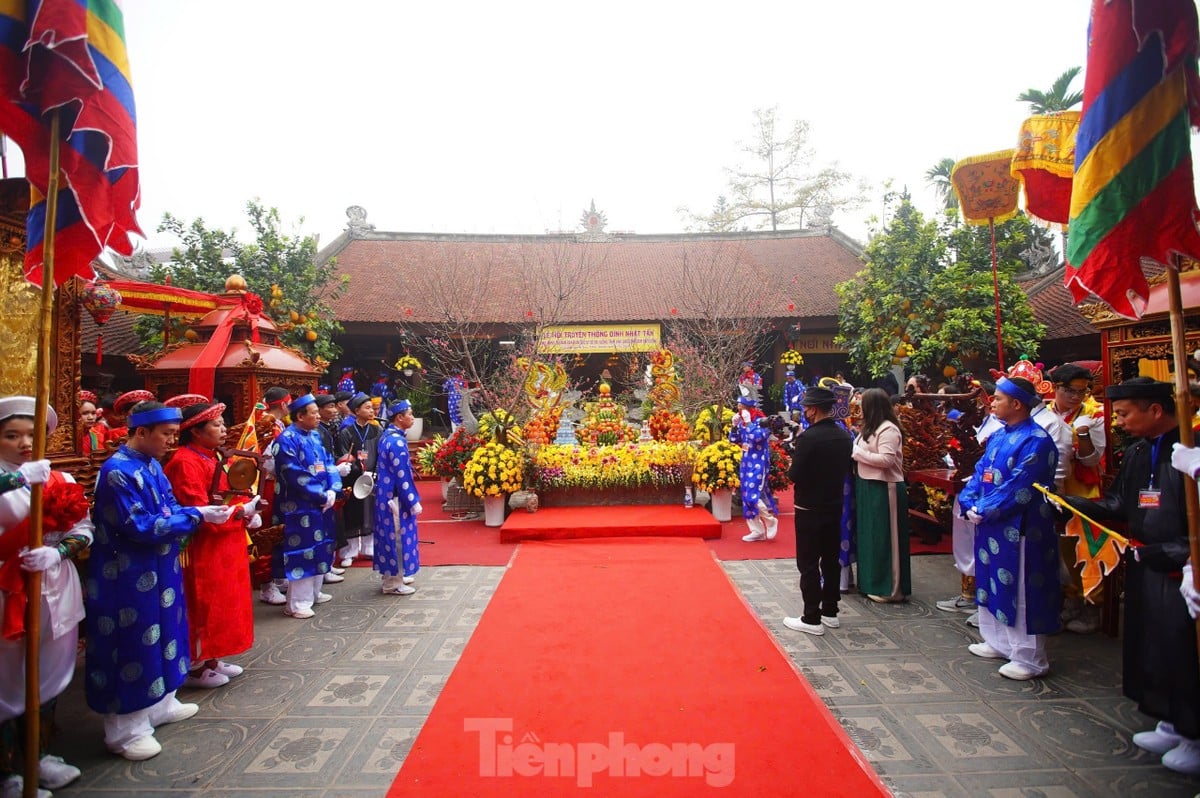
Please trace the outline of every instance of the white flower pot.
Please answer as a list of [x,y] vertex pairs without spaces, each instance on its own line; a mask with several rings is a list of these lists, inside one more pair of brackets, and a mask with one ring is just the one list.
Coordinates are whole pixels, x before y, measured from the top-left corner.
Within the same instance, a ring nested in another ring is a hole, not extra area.
[[720,522],[727,522],[731,520],[732,490],[727,488],[719,488],[712,491],[712,503],[711,510],[714,518]]
[[483,498],[485,527],[499,527],[503,525],[504,521],[504,514],[505,496],[487,496]]
[[405,368],[402,372],[404,376],[409,377],[413,376],[414,370],[410,368]]
[[423,418],[415,418],[412,426],[405,432],[407,441],[411,442],[415,442],[420,440],[423,434]]
[[447,501],[449,496],[450,487],[452,480],[449,478],[441,478],[441,491],[443,502]]

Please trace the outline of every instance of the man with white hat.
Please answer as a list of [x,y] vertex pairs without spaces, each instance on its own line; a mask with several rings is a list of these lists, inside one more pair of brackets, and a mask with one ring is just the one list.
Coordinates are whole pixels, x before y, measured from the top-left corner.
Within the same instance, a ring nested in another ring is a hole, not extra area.
[[[82,588],[72,560],[91,545],[93,527],[82,490],[68,473],[51,471],[49,460],[32,460],[35,400],[27,396],[0,398],[0,474],[15,476],[22,487],[0,494],[0,617],[3,621],[0,637],[0,795],[20,794],[22,787],[19,728],[24,724],[26,639],[24,625],[24,607],[28,604],[24,572],[41,571],[42,634],[38,646],[41,729],[52,731],[56,700],[73,678],[77,652],[78,624],[83,618]],[[43,519],[43,546],[28,548],[31,495],[26,485],[47,483],[42,505],[52,511],[68,503],[58,489],[74,490],[76,507],[65,517],[59,512],[47,512]],[[55,790],[80,777],[79,769],[44,751],[46,734],[39,744],[39,784]],[[57,418],[53,408],[47,408],[47,434],[57,429]]]
[[191,718],[199,706],[177,702],[174,691],[185,681],[190,666],[189,638],[178,544],[195,532],[201,521],[223,525],[235,508],[215,505],[184,507],[179,504],[159,461],[175,441],[182,416],[179,409],[148,400],[134,406],[128,418],[129,438],[104,464],[96,480],[94,518],[96,528],[87,581],[86,694],[89,707],[104,715],[105,741],[109,750],[135,762],[156,756],[163,749],[154,736],[155,726]]

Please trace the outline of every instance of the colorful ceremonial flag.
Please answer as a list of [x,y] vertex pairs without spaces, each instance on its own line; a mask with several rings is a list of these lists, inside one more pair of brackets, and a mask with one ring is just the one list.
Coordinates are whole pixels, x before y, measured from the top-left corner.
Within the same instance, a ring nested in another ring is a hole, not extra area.
[[1120,315],[1138,319],[1145,308],[1149,288],[1139,263],[1143,257],[1169,264],[1171,253],[1200,258],[1200,244],[1190,148],[1190,126],[1200,122],[1200,78],[1197,74],[1198,30],[1195,0],[1093,0],[1082,114],[1076,141],[1075,173],[1071,202],[1066,283],[1077,302],[1094,292]]
[[75,274],[91,277],[91,262],[106,246],[126,255],[133,254],[129,233],[141,233],[134,216],[140,200],[136,150],[136,116],[126,53],[122,12],[117,0],[0,0],[0,129],[21,147],[31,188],[31,205],[27,225],[26,276],[35,283],[41,283],[49,179],[50,111],[61,113],[60,182],[55,234],[55,284],[60,284]]
[[1026,198],[1026,212],[1033,220],[1063,228],[1068,224],[1075,155],[1075,142],[1080,113],[1075,111],[1064,111],[1059,113],[1031,116],[1023,122],[1019,135],[1017,148],[1010,165],[1011,174],[1022,181]]
[[1083,564],[1081,576],[1084,597],[1088,597],[1099,587],[1103,579],[1117,567],[1126,548],[1127,541],[1123,544],[1089,520],[1077,515],[1068,522],[1064,534],[1076,537],[1075,556],[1075,566]]

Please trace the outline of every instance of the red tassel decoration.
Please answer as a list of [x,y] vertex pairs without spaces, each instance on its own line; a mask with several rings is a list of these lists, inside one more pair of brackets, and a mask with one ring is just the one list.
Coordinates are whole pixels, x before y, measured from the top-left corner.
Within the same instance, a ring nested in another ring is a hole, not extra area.
[[103,340],[102,331],[98,330],[96,348],[96,365],[102,365],[103,349]]

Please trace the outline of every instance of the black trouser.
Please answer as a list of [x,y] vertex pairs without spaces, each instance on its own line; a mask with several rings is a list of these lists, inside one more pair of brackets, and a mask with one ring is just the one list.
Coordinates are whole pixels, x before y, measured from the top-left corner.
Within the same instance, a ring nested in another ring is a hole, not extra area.
[[795,509],[796,558],[803,604],[802,621],[809,624],[819,624],[821,616],[837,616],[840,596],[840,532],[842,512],[840,508],[827,510]]

